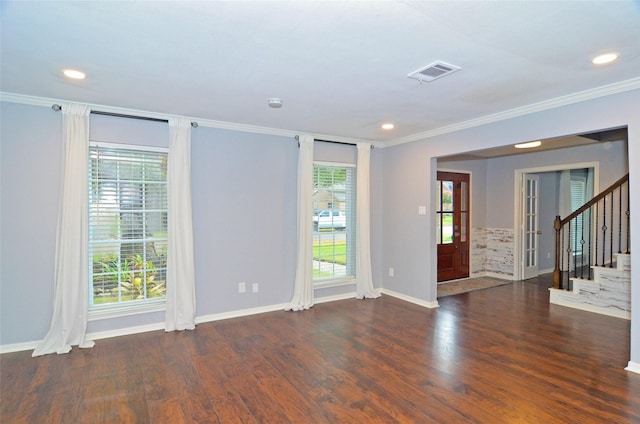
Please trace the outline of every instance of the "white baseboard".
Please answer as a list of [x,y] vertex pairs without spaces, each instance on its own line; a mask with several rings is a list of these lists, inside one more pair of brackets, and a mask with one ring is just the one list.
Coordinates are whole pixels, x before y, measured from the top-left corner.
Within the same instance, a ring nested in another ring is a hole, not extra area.
[[[251,308],[221,313],[215,314],[211,314],[195,317],[196,324],[247,316],[276,311],[284,311],[288,303],[283,303],[261,307]],[[150,324],[91,333],[86,335],[87,340],[97,340],[154,331],[164,331],[164,321]],[[0,345],[0,354],[22,351],[33,350],[37,347],[40,341],[31,341],[28,342]],[[356,292],[337,295],[321,297],[314,300],[316,304],[348,299],[352,299],[356,297]]]
[[629,360],[628,365],[625,369],[625,370],[636,373],[640,374],[640,363],[637,363],[630,361]]
[[314,303],[317,304],[335,301],[343,300],[352,299],[356,298],[356,292],[350,292],[352,293],[347,293],[329,296],[326,296],[314,299]]
[[486,272],[484,276],[488,278],[494,278],[509,281],[517,281],[517,278],[512,274],[503,274],[492,272]]
[[[289,303],[283,303],[268,306],[245,309],[216,314],[213,314],[196,317],[196,324],[234,318],[247,316],[270,312],[280,311],[284,311],[288,304]],[[314,304],[318,304],[335,301],[355,298],[356,292],[342,294],[322,297],[314,298]]]
[[387,289],[380,289],[380,293],[391,296],[396,298],[428,308],[436,308],[440,306],[437,301],[427,301],[409,296]]
[[502,280],[511,281],[518,281],[513,274],[503,274],[491,272],[482,271],[480,272],[471,272],[469,278],[494,278]]
[[283,311],[288,304],[284,303],[282,304],[268,305],[268,306],[244,309],[215,314],[211,314],[195,317],[196,324],[216,321],[234,318],[247,316],[270,312],[279,311]]
[[33,350],[37,347],[40,341],[29,341],[31,342],[16,343],[12,344],[0,345],[0,354],[2,354],[22,351]]
[[157,323],[148,324],[140,326],[128,327],[118,329],[101,331],[100,332],[88,333],[86,335],[86,340],[97,340],[121,336],[136,334],[154,331],[162,331],[165,327],[164,322],[159,322]]

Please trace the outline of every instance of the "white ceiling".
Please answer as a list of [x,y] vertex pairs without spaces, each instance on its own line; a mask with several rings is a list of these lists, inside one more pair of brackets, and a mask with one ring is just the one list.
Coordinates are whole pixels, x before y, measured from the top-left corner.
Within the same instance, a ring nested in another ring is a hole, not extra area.
[[[613,84],[640,89],[640,2],[636,1],[309,1],[203,1],[86,2],[74,1],[19,2],[2,0],[0,92],[10,93],[186,116],[196,118],[387,143],[419,136],[445,127]],[[420,83],[406,75],[438,59],[459,66],[463,69],[433,82]],[[612,64],[596,67],[589,62],[595,54],[617,51],[621,58]],[[76,68],[87,72],[87,80],[73,82],[62,77],[62,68]],[[269,97],[284,99],[281,110],[267,107]],[[397,127],[390,132],[380,129],[382,122],[393,122]]]

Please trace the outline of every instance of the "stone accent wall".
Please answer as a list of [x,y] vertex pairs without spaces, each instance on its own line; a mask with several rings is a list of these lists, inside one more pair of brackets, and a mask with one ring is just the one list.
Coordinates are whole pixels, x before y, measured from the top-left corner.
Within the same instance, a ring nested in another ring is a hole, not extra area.
[[471,259],[471,277],[490,276],[507,279],[513,279],[514,253],[514,233],[513,229],[503,228],[473,228],[470,251]]

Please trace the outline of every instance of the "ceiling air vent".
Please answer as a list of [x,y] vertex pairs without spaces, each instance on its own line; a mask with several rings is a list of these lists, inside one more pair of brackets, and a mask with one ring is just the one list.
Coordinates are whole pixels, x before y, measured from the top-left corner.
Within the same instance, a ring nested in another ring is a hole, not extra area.
[[461,69],[460,67],[449,64],[445,62],[440,61],[436,61],[409,74],[408,73],[408,77],[421,81],[425,81],[429,82],[447,75]]

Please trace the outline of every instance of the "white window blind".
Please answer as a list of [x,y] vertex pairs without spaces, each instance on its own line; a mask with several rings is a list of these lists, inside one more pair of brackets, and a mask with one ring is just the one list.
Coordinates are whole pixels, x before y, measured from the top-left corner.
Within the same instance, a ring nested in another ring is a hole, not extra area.
[[[581,256],[583,253],[583,248],[587,236],[583,232],[583,217],[577,216],[571,223],[571,236],[572,244],[571,248],[574,256]],[[575,178],[573,176],[570,182],[571,200],[571,210],[575,211],[586,203],[586,178]]]
[[90,308],[97,309],[106,306],[139,304],[154,299],[164,299],[166,290],[167,226],[168,205],[167,200],[167,151],[137,150],[100,144],[90,146],[89,155],[89,242]]
[[352,165],[317,163],[314,166],[314,186],[313,197],[314,215],[313,260],[314,282],[322,282],[353,278],[355,274],[355,169]]

